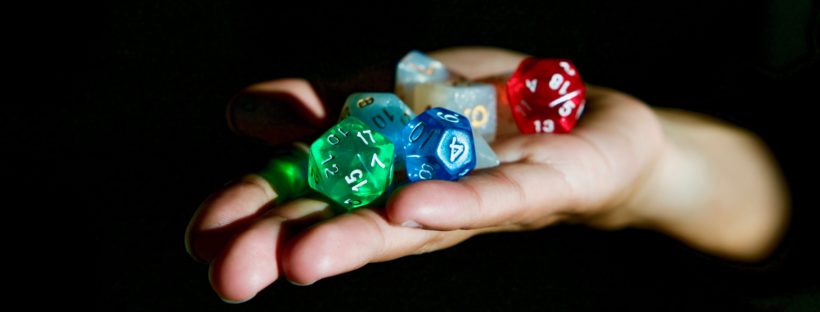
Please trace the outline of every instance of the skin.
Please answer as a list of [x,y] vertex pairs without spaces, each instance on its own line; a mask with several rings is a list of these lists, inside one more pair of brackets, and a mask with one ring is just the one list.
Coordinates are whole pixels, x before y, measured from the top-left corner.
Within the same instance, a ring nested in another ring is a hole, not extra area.
[[[568,135],[517,135],[511,116],[499,115],[499,139],[492,145],[503,165],[474,172],[457,182],[428,181],[411,184],[393,195],[385,207],[359,210],[329,219],[328,204],[312,199],[297,199],[278,206],[271,205],[278,194],[259,176],[250,175],[213,194],[199,208],[186,230],[186,246],[192,257],[210,264],[209,274],[212,286],[223,301],[244,302],[281,277],[301,286],[376,262],[448,248],[480,233],[532,230],[562,222],[582,223],[600,229],[635,227],[655,230],[676,238],[698,250],[737,261],[757,261],[766,257],[779,241],[788,212],[788,197],[782,178],[766,147],[751,133],[711,118],[683,111],[654,109],[637,99],[614,90],[590,85],[587,89],[588,110],[577,127]],[[511,72],[526,55],[496,48],[452,48],[429,54],[471,80]],[[254,85],[290,93],[319,118],[325,117],[324,106],[305,80],[285,79]]]

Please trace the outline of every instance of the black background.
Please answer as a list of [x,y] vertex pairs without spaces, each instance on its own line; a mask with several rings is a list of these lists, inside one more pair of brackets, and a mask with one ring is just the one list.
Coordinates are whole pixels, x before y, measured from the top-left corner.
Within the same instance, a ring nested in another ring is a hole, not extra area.
[[106,185],[91,196],[100,208],[93,213],[98,227],[96,266],[99,307],[135,310],[176,309],[194,310],[228,308],[209,288],[206,266],[190,260],[183,247],[185,225],[200,201],[227,181],[261,166],[272,149],[230,133],[223,116],[227,100],[245,85],[277,77],[300,76],[318,79],[343,76],[367,65],[396,61],[411,48],[426,51],[458,45],[486,45],[504,47],[543,57],[571,57],[587,82],[624,90],[656,106],[678,107],[710,114],[755,131],[772,147],[789,180],[795,210],[785,241],[770,259],[754,265],[729,263],[697,253],[662,235],[636,230],[602,232],[568,224],[529,233],[497,234],[477,237],[448,250],[376,264],[302,288],[280,280],[239,309],[415,310],[604,309],[632,308],[675,309],[728,307],[765,309],[817,309],[820,305],[817,245],[817,201],[810,197],[817,171],[816,158],[807,148],[816,144],[816,118],[804,110],[817,105],[817,5],[809,1],[756,2],[734,1],[628,4],[605,1],[536,1],[515,3],[476,1],[441,3],[362,4],[276,3],[249,4],[224,1],[117,1],[101,7],[101,14],[87,24],[92,40],[78,76],[90,112],[73,120],[75,129],[97,141],[85,156],[104,172],[91,179]]

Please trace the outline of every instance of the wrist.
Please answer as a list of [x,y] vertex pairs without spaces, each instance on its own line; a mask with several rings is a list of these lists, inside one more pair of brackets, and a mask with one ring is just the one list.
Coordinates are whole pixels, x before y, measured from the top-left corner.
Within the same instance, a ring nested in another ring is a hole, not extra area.
[[696,154],[682,147],[676,142],[665,142],[657,160],[646,173],[636,184],[634,190],[617,210],[623,210],[624,220],[625,225],[646,228],[664,228],[680,219],[690,217],[693,210],[708,204],[709,193],[714,189],[711,184],[713,179],[709,178],[710,173],[704,160]]
[[657,110],[666,138],[664,147],[655,165],[651,167],[645,180],[639,183],[634,194],[617,209],[627,216],[625,225],[655,230],[679,239],[699,250],[737,260],[752,261],[766,257],[779,240],[788,209],[786,193],[777,167],[765,146],[751,133],[710,118],[686,112]]

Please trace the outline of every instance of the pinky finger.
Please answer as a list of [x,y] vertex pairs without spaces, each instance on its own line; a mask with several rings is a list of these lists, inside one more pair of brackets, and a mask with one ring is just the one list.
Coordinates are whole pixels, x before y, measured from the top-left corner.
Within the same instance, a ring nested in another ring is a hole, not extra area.
[[289,223],[304,223],[315,222],[325,218],[328,207],[326,203],[320,201],[304,199],[299,199],[275,208],[262,216],[254,222],[246,229],[235,236],[233,240],[227,243],[222,251],[211,264],[209,275],[212,287],[224,301],[233,303],[247,301],[280,277],[279,261],[281,245],[288,239]]

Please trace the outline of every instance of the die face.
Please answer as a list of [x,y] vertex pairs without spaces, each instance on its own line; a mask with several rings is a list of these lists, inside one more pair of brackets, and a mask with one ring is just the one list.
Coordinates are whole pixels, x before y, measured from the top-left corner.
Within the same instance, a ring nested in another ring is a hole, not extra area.
[[[435,107],[442,107],[450,109],[441,103],[452,102],[452,91],[451,84],[446,82],[436,82],[434,83],[425,83],[416,85],[413,91],[412,101],[408,102],[413,111],[417,114],[421,114],[426,110]],[[458,112],[458,110],[451,110]]]
[[413,155],[408,155],[405,160],[408,180],[412,182],[427,180],[455,180],[450,178],[452,176],[447,174],[445,170],[435,157],[431,156]]
[[412,103],[413,91],[415,86],[422,83],[447,81],[451,76],[450,73],[442,63],[416,50],[410,52],[399,61],[396,71],[396,83],[395,90],[397,95],[407,103]]
[[408,179],[413,182],[421,180],[437,179],[442,180],[455,180],[469,173],[476,165],[475,147],[472,130],[466,117],[452,111],[440,108],[434,108],[424,112],[410,122],[402,132],[402,142],[405,153],[405,163]]
[[497,119],[496,88],[492,85],[481,83],[455,83],[426,83],[415,86],[412,106],[414,111],[418,113],[432,107],[442,107],[462,114],[468,118],[473,129],[489,142],[493,141],[496,135]]
[[585,87],[580,75],[570,60],[564,59],[548,59],[528,58],[523,61],[507,82],[507,94],[514,119],[522,133],[566,133],[571,130],[582,113],[585,103]]
[[390,140],[355,117],[348,117],[335,125],[316,140],[310,147],[308,174],[310,187],[330,198],[346,209],[351,210],[368,204],[382,195],[389,186],[392,180],[394,152],[394,146]]
[[475,169],[481,169],[490,168],[498,166],[500,162],[497,156],[484,138],[474,130],[473,136],[474,140],[476,160],[476,164]]
[[[475,167],[475,149],[471,132],[465,131],[458,129],[448,129],[443,132],[436,151],[437,156],[446,171],[450,174],[455,174],[462,176]],[[474,164],[469,167],[467,165],[472,162]],[[463,172],[466,167],[467,172]]]
[[[341,119],[352,115],[391,140],[397,147],[401,136],[401,132],[405,125],[416,116],[411,109],[400,99],[394,93],[374,92],[368,93],[353,93],[348,97],[342,110]],[[403,149],[399,148],[396,150],[398,158],[403,154]]]
[[274,158],[260,171],[256,173],[267,181],[277,192],[276,203],[282,203],[293,198],[297,198],[308,193],[309,189],[308,184],[308,169],[309,147],[301,143],[294,143],[292,150],[288,153]]

